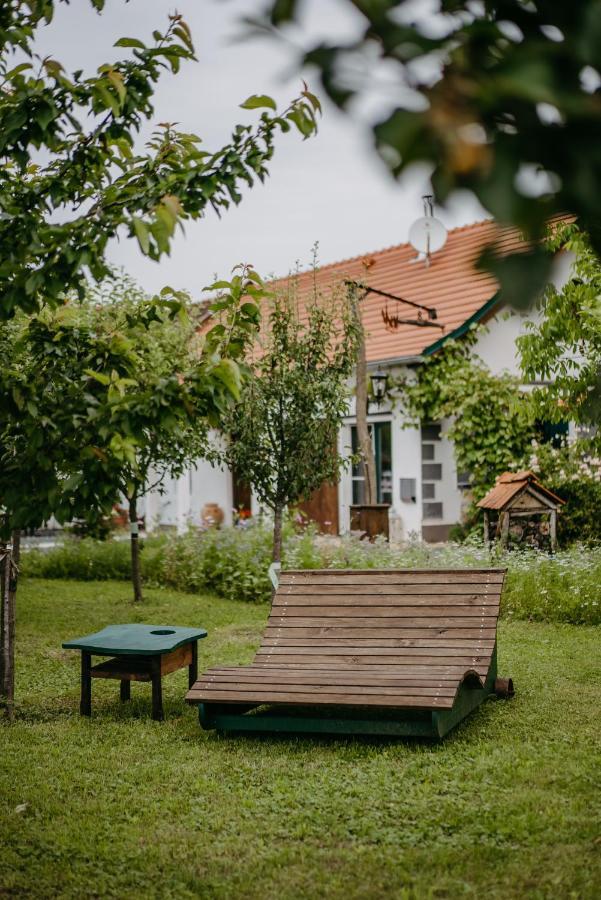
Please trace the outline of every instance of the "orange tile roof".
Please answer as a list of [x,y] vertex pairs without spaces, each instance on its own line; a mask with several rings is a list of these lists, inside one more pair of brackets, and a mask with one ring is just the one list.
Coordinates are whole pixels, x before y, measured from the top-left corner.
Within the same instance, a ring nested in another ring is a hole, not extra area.
[[[487,244],[495,241],[500,253],[507,253],[526,247],[520,235],[515,229],[500,227],[490,219],[450,230],[444,248],[433,254],[428,267],[422,260],[415,261],[417,251],[407,243],[320,267],[317,271],[317,285],[323,292],[346,279],[359,281],[372,287],[436,309],[439,323],[444,326],[444,331],[436,328],[404,325],[393,331],[388,330],[381,317],[387,300],[371,293],[361,302],[366,337],[367,362],[372,362],[418,356],[430,345],[463,324],[493,298],[499,288],[494,276],[474,269],[474,262]],[[390,301],[389,311],[404,318],[416,318],[417,309]],[[313,271],[299,274],[298,290],[300,298],[313,287]],[[277,279],[275,285],[284,283],[287,279]]]

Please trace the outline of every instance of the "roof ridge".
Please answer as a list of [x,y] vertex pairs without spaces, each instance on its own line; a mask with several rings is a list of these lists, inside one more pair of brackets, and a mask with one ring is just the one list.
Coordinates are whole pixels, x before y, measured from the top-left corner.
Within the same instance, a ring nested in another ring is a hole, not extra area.
[[[349,257],[329,263],[319,264],[314,268],[320,272],[330,269],[336,268],[359,261],[363,259],[382,255],[394,250],[399,250],[403,248],[413,248],[409,241],[405,241],[397,244],[389,245],[378,250],[368,251]],[[495,224],[500,231],[507,228],[511,229],[513,226],[503,226],[495,222],[494,218],[490,217],[485,219],[479,220],[446,230],[449,235],[486,225]],[[288,278],[309,273],[313,270],[311,266],[297,271],[291,271],[286,275],[275,277],[272,281],[281,281]]]

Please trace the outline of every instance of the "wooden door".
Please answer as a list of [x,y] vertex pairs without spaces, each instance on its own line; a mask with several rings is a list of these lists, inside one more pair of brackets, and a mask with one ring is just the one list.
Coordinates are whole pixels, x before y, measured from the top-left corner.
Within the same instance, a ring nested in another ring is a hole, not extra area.
[[308,500],[297,506],[309,519],[317,524],[321,533],[338,535],[339,531],[338,500],[338,485],[324,482],[311,496]]
[[244,480],[234,469],[232,472],[232,491],[233,507],[235,514],[242,518],[249,518],[251,514],[251,487],[248,481]]

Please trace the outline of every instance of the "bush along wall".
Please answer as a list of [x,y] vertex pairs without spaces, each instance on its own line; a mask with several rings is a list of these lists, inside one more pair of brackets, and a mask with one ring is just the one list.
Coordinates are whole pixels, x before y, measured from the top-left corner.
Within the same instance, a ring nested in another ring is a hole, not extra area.
[[[299,533],[287,522],[284,531],[284,568],[402,568],[507,566],[508,574],[503,598],[502,617],[601,626],[601,547],[575,546],[551,556],[535,550],[509,551],[501,555],[496,549],[492,553],[477,540],[437,547],[417,542],[393,548],[382,539],[370,544],[350,535],[335,541],[320,539],[310,527]],[[255,602],[268,601],[271,593],[268,571],[271,560],[271,529],[266,525],[256,523],[243,527],[191,531],[181,536],[152,537],[143,543],[142,568],[147,583],[193,593],[213,592],[229,599]],[[25,576],[87,580],[128,579],[130,575],[127,542],[71,539],[49,552],[29,551],[22,555],[22,571]]]

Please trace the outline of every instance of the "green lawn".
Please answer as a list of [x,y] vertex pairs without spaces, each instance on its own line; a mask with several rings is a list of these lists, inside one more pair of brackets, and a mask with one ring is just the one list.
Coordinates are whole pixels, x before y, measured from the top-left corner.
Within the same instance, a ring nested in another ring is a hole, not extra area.
[[119,705],[117,682],[93,682],[93,719],[83,721],[78,714],[79,655],[59,648],[62,639],[87,633],[109,623],[140,621],[206,626],[210,637],[199,645],[201,664],[250,660],[267,614],[267,607],[149,589],[144,608],[132,608],[128,583],[87,583],[32,580],[23,584],[18,595],[18,720],[13,726],[0,726],[0,896],[36,898],[73,897],[160,898],[440,898],[600,898],[601,888],[600,628],[515,622],[500,625],[499,674],[514,676],[517,693],[514,702],[488,702],[442,743],[376,740],[224,737],[200,731],[194,709],[183,704],[187,672],[181,671],[164,679],[166,722],[151,722],[149,685],[132,685],[132,704]]

